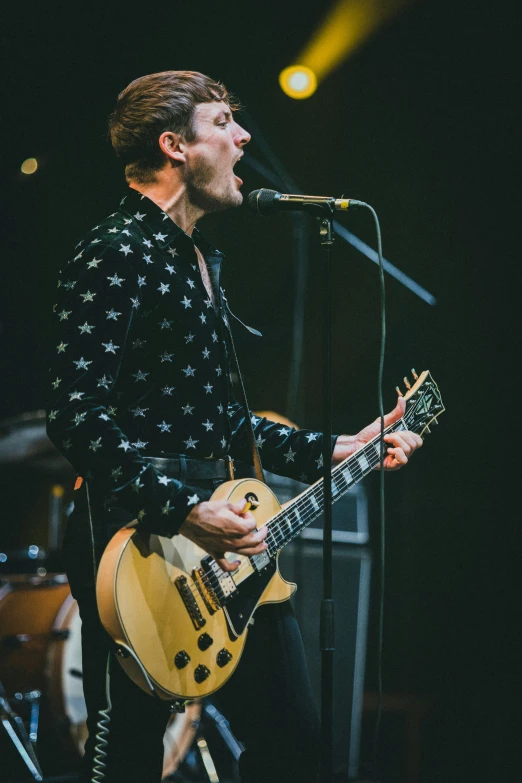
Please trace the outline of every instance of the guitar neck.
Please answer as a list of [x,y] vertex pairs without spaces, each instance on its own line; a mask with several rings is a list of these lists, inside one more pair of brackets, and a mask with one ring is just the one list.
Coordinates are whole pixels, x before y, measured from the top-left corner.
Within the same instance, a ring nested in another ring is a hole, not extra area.
[[[321,479],[302,493],[267,523],[268,533],[266,539],[269,556],[274,556],[322,513],[324,504],[324,479]],[[380,436],[378,435],[334,468],[332,472],[332,502],[336,502],[340,498],[374,469],[380,463]],[[384,430],[385,434],[407,429],[404,419],[400,420]]]

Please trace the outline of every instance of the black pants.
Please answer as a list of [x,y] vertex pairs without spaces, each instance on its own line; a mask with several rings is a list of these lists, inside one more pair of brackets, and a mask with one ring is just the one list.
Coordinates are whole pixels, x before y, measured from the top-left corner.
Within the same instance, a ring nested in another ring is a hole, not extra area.
[[[233,733],[247,748],[240,758],[241,783],[287,783],[293,779],[302,783],[316,783],[319,758],[318,720],[313,702],[301,636],[289,600],[279,604],[264,605],[256,611],[254,625],[250,628],[242,658],[234,674],[213,699],[230,723]],[[170,713],[166,704],[142,691],[125,673],[111,653],[110,641],[100,623],[95,599],[89,519],[80,503],[69,520],[65,544],[67,571],[72,592],[78,602],[82,622],[83,683],[88,712],[88,737],[80,779],[81,783],[91,783],[99,712],[106,708],[106,666],[110,660],[110,696],[112,707],[104,759],[105,783],[157,783],[161,780],[163,756],[163,736]],[[220,483],[210,481],[190,482],[195,485],[210,487]]]

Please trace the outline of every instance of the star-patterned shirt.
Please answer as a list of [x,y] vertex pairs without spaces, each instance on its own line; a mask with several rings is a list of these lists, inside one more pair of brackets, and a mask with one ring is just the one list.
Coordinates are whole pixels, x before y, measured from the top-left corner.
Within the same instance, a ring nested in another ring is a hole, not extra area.
[[[201,459],[226,456],[252,463],[243,408],[235,400],[231,386],[226,334],[228,327],[220,281],[222,254],[207,244],[196,229],[189,237],[154,202],[130,188],[115,212],[95,227],[78,243],[72,259],[63,267],[58,284],[58,300],[54,308],[55,334],[53,343],[47,433],[79,474],[88,479],[106,508],[115,504],[136,516],[142,526],[155,533],[175,534],[193,506],[211,495],[163,475],[150,464],[146,457],[179,454]],[[318,433],[285,427],[250,414],[264,467],[273,472],[310,482],[322,476],[322,436]],[[213,305],[199,271],[196,243],[206,262],[216,301]]]

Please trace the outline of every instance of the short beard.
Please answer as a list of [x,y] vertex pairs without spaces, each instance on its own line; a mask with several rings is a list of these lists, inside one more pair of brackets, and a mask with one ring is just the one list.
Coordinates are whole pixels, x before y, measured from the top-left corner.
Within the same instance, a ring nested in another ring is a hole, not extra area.
[[206,213],[221,211],[234,207],[240,206],[243,200],[242,194],[238,191],[234,194],[220,195],[212,193],[208,188],[214,177],[214,170],[208,167],[199,166],[197,170],[192,170],[186,180],[186,187],[187,195],[191,203],[198,207]]

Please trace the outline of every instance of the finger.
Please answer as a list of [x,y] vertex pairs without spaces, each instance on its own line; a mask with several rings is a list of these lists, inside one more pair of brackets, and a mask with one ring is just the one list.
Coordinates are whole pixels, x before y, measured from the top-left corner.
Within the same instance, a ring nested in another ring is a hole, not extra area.
[[402,448],[398,447],[399,448],[388,448],[388,455],[392,456],[397,463],[402,466],[407,464],[408,459],[405,453]]
[[401,448],[407,456],[413,451],[415,447],[405,438],[403,437],[402,433],[396,433],[385,437],[385,442],[391,444],[392,447]]
[[249,546],[245,547],[237,548],[236,553],[242,555],[247,556],[251,556],[266,551],[268,547],[264,541],[254,546]]
[[266,539],[267,531],[266,527],[237,539],[231,539],[224,542],[224,546],[230,546],[232,551],[237,552],[240,548],[256,546]]
[[423,445],[422,438],[417,434],[410,431],[406,430],[404,431],[400,431],[395,433],[391,433],[385,436],[385,441],[396,436],[402,438],[412,446],[412,448],[417,448]]
[[248,501],[244,497],[240,502],[236,503],[229,503],[228,506],[229,510],[233,513],[238,515],[242,515],[245,511],[245,509],[248,505]]
[[231,512],[228,510],[224,510],[221,515],[222,520],[226,523],[226,534],[234,536],[243,536],[256,530],[256,523],[253,517],[250,515],[244,518]]
[[242,562],[239,560],[230,561],[222,556],[220,557],[213,555],[214,558],[219,567],[224,571],[229,572],[235,571],[239,566]]
[[389,426],[397,421],[403,416],[405,409],[405,400],[403,396],[399,396],[395,408],[390,412],[384,416],[384,423],[385,427]]

